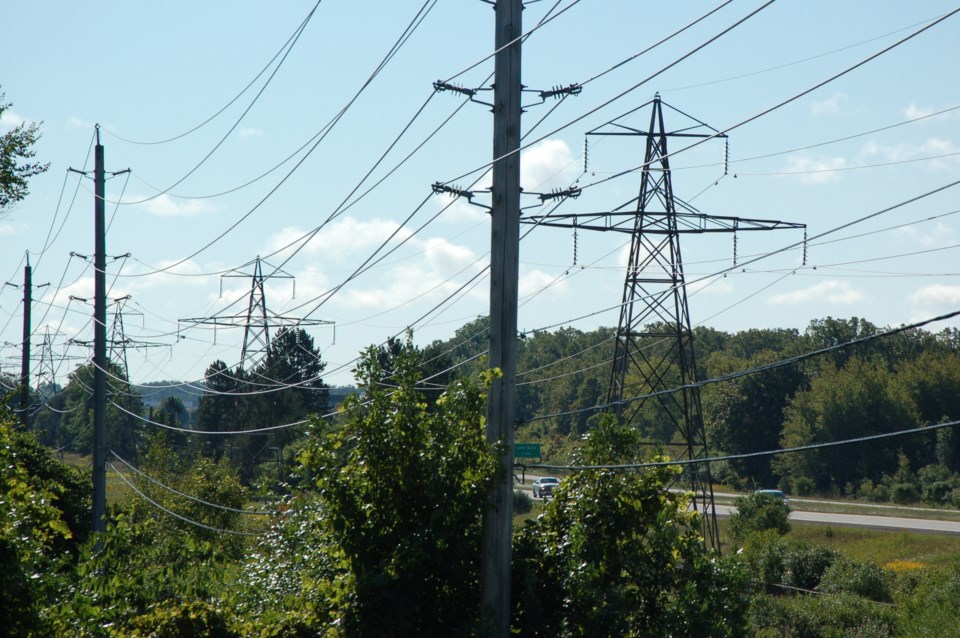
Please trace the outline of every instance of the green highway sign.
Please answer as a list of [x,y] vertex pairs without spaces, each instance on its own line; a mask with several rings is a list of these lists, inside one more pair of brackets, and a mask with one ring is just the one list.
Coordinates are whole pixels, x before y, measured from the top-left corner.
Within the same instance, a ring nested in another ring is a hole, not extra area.
[[514,448],[514,458],[539,458],[541,455],[541,443],[515,443]]

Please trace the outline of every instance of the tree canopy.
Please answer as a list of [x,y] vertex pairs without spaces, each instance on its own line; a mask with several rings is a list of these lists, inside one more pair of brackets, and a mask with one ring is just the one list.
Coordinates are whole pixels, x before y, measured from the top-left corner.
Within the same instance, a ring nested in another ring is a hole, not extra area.
[[[20,122],[11,130],[0,135],[0,214],[7,213],[12,206],[26,197],[29,191],[28,186],[28,179],[49,169],[49,163],[29,162],[35,155],[33,147],[40,136],[39,124],[35,123]],[[5,101],[5,96],[0,90],[0,118],[13,105]]]

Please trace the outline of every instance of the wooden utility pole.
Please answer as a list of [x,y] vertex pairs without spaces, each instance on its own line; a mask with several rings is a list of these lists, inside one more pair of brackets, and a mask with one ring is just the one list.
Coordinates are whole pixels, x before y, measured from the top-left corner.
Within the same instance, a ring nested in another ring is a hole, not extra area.
[[94,403],[93,488],[93,533],[105,532],[106,489],[106,432],[105,423],[106,401],[106,372],[107,368],[106,347],[106,296],[105,273],[106,264],[105,219],[105,190],[104,147],[100,144],[99,125],[96,129],[95,166],[94,180],[95,186],[95,249],[94,264],[95,270],[94,313],[94,355],[93,359],[94,375],[93,397]]
[[29,253],[26,258],[26,265],[24,269],[23,296],[23,308],[22,348],[19,409],[21,426],[26,430],[29,425],[29,404],[30,370],[31,338],[32,328],[31,324],[32,292],[32,271],[29,261]]
[[516,363],[519,254],[520,180],[521,60],[522,0],[496,0],[496,11],[493,166],[492,171],[492,205],[489,366],[500,369],[502,376],[494,381],[489,392],[486,431],[486,441],[500,452],[500,472],[484,513],[481,570],[483,635],[490,637],[505,638],[509,635],[510,615],[511,551],[514,443],[516,382]]

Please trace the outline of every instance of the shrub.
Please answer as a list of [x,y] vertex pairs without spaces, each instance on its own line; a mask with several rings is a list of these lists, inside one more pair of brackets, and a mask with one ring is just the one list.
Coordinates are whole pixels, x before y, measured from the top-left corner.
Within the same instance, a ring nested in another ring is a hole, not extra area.
[[849,594],[832,596],[803,596],[772,598],[768,597],[755,601],[751,611],[751,635],[767,638],[787,636],[798,638],[886,638],[893,636],[896,623],[896,612],[891,608],[879,605]]
[[949,499],[950,495],[954,488],[951,482],[945,481],[937,481],[923,486],[923,490],[921,498],[924,503],[931,505],[940,505],[945,503]]
[[783,585],[812,590],[818,587],[824,574],[837,558],[836,551],[827,546],[796,542],[788,544],[783,558],[784,564]]
[[513,510],[514,514],[525,514],[531,512],[533,505],[533,501],[530,495],[523,491],[514,491],[513,502]]
[[737,510],[731,517],[731,532],[736,542],[740,543],[750,534],[761,531],[772,530],[782,535],[790,531],[790,525],[788,521],[789,508],[782,499],[772,495],[763,493],[755,493],[750,495],[738,497],[735,501]]
[[825,592],[834,593],[839,593],[843,592],[855,594],[879,602],[892,602],[890,583],[890,576],[887,571],[875,563],[858,561],[847,558],[841,558],[829,566],[824,573],[820,583],[820,589]]
[[890,502],[891,490],[886,484],[877,484],[868,497],[871,501],[878,502]]
[[796,495],[801,496],[808,496],[812,495],[815,489],[815,482],[812,478],[805,476],[801,476],[793,479],[793,489]]
[[890,496],[895,503],[902,504],[916,503],[919,499],[919,490],[914,484],[902,482],[903,483],[896,483],[892,486]]
[[159,604],[145,614],[134,619],[131,625],[131,631],[128,635],[132,638],[179,638],[186,636],[201,638],[239,638],[239,635],[229,628],[222,611],[207,603],[201,602]]

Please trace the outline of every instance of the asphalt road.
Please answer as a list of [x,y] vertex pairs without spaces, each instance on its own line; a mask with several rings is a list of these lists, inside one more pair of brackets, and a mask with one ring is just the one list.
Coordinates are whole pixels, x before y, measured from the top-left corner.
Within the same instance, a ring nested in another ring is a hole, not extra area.
[[[948,534],[960,534],[960,522],[885,516],[796,511],[790,513],[790,520],[797,522],[817,523],[890,530],[906,530],[933,533]],[[717,516],[728,516],[736,509],[732,506],[716,504]]]
[[[900,530],[944,534],[960,534],[960,521],[949,521],[893,516],[884,516],[860,514],[815,512],[799,510],[805,499],[789,499],[793,510],[790,515],[790,521],[889,530]],[[716,504],[717,515],[722,517],[730,515],[736,509],[731,505]],[[530,490],[530,485],[537,476],[527,474],[526,483],[515,485],[515,489]],[[715,493],[715,497],[724,497],[735,498],[738,494],[723,494]],[[897,506],[899,510],[910,509],[922,510],[926,508],[905,508]],[[874,504],[869,507],[875,509],[884,507]]]

